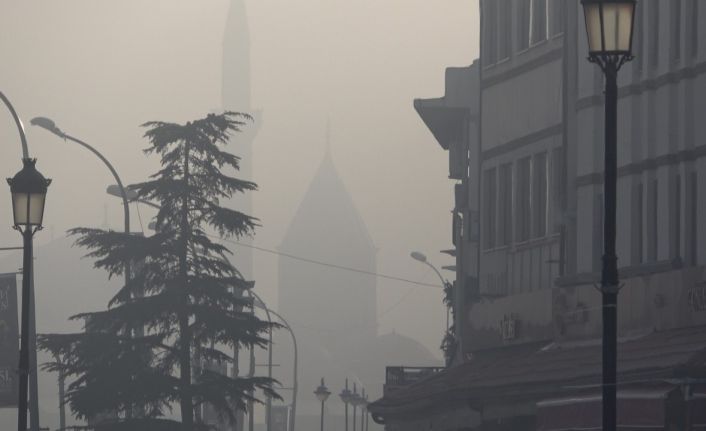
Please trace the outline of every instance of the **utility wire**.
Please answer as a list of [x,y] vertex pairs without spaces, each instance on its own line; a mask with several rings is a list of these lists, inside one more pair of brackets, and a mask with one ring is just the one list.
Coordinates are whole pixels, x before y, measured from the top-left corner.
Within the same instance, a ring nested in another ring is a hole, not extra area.
[[403,282],[421,286],[439,288],[444,288],[441,285],[416,281],[399,277],[364,270],[325,262],[298,256],[287,253],[279,252],[275,250],[265,248],[243,243],[233,240],[226,239],[213,235],[207,235],[215,238],[240,246],[254,249],[260,251],[285,257],[291,259],[308,263],[358,273],[374,276],[380,278]]
[[[439,288],[443,289],[443,286],[436,284],[421,282],[400,277],[393,276],[365,270],[325,262],[298,256],[291,254],[249,244],[242,243],[238,241],[232,240],[215,235],[205,234],[209,237],[237,245],[243,247],[249,248],[263,252],[276,255],[303,262],[352,272],[364,274],[380,278],[408,283],[419,286]],[[138,216],[139,214],[139,206],[138,208]]]

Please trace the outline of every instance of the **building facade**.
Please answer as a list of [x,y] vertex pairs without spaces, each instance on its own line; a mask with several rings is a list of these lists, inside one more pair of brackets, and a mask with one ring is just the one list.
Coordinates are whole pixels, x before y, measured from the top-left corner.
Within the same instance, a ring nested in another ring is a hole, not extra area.
[[[477,263],[457,266],[456,328],[461,349],[449,369],[384,396],[370,407],[376,418],[390,429],[537,429],[542,431],[600,427],[600,395],[601,296],[595,287],[600,281],[603,215],[603,73],[587,61],[587,45],[581,3],[562,0],[481,0],[481,53],[477,76],[467,72],[464,84],[447,81],[447,93],[461,93],[472,84],[478,109],[477,133],[469,133],[464,155],[451,157],[467,167],[468,181],[480,186],[467,189],[469,224],[455,250],[477,248]],[[619,425],[629,427],[697,427],[701,387],[696,383],[704,371],[706,317],[706,123],[698,120],[706,113],[706,48],[701,26],[706,27],[706,8],[697,0],[638,0],[634,39],[634,60],[623,67],[619,76],[618,253],[622,288],[619,298]]]

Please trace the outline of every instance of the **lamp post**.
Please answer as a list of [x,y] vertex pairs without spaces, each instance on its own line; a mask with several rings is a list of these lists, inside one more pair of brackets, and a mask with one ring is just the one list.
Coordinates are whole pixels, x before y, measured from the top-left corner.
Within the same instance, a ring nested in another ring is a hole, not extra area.
[[30,305],[32,262],[32,240],[35,233],[42,228],[42,224],[46,194],[50,181],[35,169],[36,159],[24,158],[23,167],[13,178],[7,180],[11,190],[14,226],[22,235],[24,243],[23,264],[21,335],[21,343],[19,363],[18,431],[27,431],[28,395],[28,390],[30,367],[30,348],[29,344],[30,316]]
[[367,405],[365,389],[366,388],[362,388],[361,390],[361,394],[358,401],[358,406],[359,404],[361,412],[360,423],[360,427],[361,431],[365,431],[365,420]]
[[[268,346],[268,378],[272,380],[273,352],[273,334],[271,314],[271,310],[266,305],[259,295],[252,291],[252,285],[248,292],[253,300],[257,300],[261,308],[265,311],[269,326],[268,335],[269,339]],[[266,396],[266,413],[265,418],[267,431],[271,430],[272,397],[268,393]],[[252,346],[251,349],[250,377],[254,376],[254,351]],[[254,426],[253,422],[254,418],[252,411],[252,404],[251,402],[249,420],[251,423],[251,431]],[[234,356],[237,357],[237,346],[235,349]]]
[[605,98],[604,213],[604,249],[601,282],[603,330],[602,356],[603,370],[602,392],[603,402],[603,431],[615,431],[617,427],[617,298],[619,288],[619,280],[616,250],[616,237],[617,129],[617,100],[618,96],[617,81],[618,72],[623,65],[632,59],[632,45],[633,29],[636,0],[582,0],[588,40],[589,61],[598,65],[605,75]]
[[345,431],[348,431],[348,426],[349,420],[348,413],[349,415],[348,405],[351,401],[352,393],[349,389],[348,384],[348,377],[345,380],[345,386],[339,395],[340,399],[344,403],[345,407],[345,428],[344,426]]
[[324,378],[321,378],[321,384],[314,392],[317,398],[321,403],[320,431],[324,431],[324,409],[325,403],[329,396],[330,396],[330,392],[326,386],[325,387]]
[[355,382],[354,381],[353,387],[353,391],[350,397],[349,401],[353,407],[353,430],[351,431],[356,431],[356,423],[357,405],[359,396],[357,392],[357,386]]
[[[413,259],[418,261],[428,266],[436,273],[445,289],[448,287],[449,283],[448,281],[444,279],[439,270],[432,264],[428,260],[425,254],[420,252],[414,251],[409,254]],[[446,329],[448,332],[449,326],[450,315],[449,317],[450,307],[447,303],[446,324]]]
[[[39,430],[38,395],[37,369],[36,354],[36,326],[34,296],[34,274],[33,267],[30,276],[30,327],[29,331],[30,367],[33,372],[30,373],[30,392],[31,396],[30,403],[30,419],[32,431]],[[23,125],[21,120],[9,99],[0,91],[0,98],[12,116],[17,128],[20,138],[23,159],[28,159],[30,158],[27,140]]]
[[[295,431],[295,421],[297,404],[298,382],[298,346],[295,334],[291,327],[285,318],[275,311],[268,308],[261,298],[250,289],[249,291],[258,302],[257,306],[266,310],[270,314],[278,318],[289,332],[292,339],[294,356],[293,361],[293,376],[291,413],[289,423],[289,431]],[[251,357],[251,364],[254,364],[254,359]]]

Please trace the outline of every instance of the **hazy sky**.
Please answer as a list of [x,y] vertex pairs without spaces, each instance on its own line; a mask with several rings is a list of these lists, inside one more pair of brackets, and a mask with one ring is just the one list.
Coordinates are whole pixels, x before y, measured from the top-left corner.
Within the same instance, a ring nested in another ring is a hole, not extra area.
[[[433,272],[408,257],[410,250],[424,251],[438,266],[452,264],[451,258],[437,252],[451,247],[452,182],[448,178],[447,154],[437,145],[411,106],[413,98],[443,96],[445,67],[470,65],[478,50],[478,6],[475,0],[251,0],[247,2],[251,30],[253,106],[264,111],[264,122],[254,147],[254,179],[262,188],[254,197],[254,214],[263,221],[254,244],[276,249],[323,155],[326,120],[331,119],[333,158],[378,247],[378,272],[429,282],[436,281]],[[227,1],[146,0],[100,1],[96,0],[26,1],[2,0],[0,89],[12,100],[25,122],[37,115],[51,116],[63,130],[92,143],[113,162],[126,183],[137,182],[155,170],[157,159],[144,157],[140,151],[146,146],[139,124],[149,120],[187,121],[220,107],[221,46]],[[94,156],[74,144],[66,144],[42,130],[28,129],[32,155],[39,158],[38,168],[52,180],[45,219],[48,229],[36,237],[40,244],[76,225],[101,226],[107,204],[109,226],[121,228],[120,202],[105,195],[106,184],[113,183],[109,173]],[[378,290],[381,334],[393,330],[416,338],[437,354],[445,319],[440,291],[379,279]],[[7,178],[19,170],[20,144],[8,113],[0,115],[0,169]],[[276,301],[277,259],[269,254],[255,254],[257,288],[266,300]],[[0,186],[0,246],[18,244],[20,236],[10,229],[9,188]],[[145,226],[151,213],[142,207]],[[134,215],[133,229],[140,229]]]

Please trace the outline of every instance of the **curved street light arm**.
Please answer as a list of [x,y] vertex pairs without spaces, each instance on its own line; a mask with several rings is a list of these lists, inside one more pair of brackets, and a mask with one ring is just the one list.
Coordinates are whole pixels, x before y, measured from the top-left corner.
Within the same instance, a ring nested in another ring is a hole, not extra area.
[[29,154],[28,146],[23,124],[10,101],[1,91],[0,94],[0,98],[6,106],[10,112],[17,126],[21,141],[23,157],[23,159],[27,159],[30,157]]
[[258,301],[259,302],[258,307],[267,311],[279,319],[290,334],[293,342],[294,353],[293,376],[293,384],[292,389],[293,393],[292,400],[292,413],[290,417],[290,431],[294,431],[296,412],[296,406],[298,386],[298,347],[295,334],[291,327],[285,318],[275,311],[268,308],[258,295],[251,291]]
[[120,178],[117,172],[112,165],[102,154],[89,144],[72,136],[63,133],[60,136],[67,140],[73,141],[87,149],[97,156],[108,168],[113,176],[120,190],[121,196],[123,202],[124,216],[125,221],[124,226],[125,233],[130,233],[130,225],[129,202],[126,191]]
[[436,273],[440,280],[442,284],[442,286],[446,286],[447,282],[443,277],[439,270],[432,264],[427,261],[426,261],[422,263],[424,263],[434,270],[435,274]]

